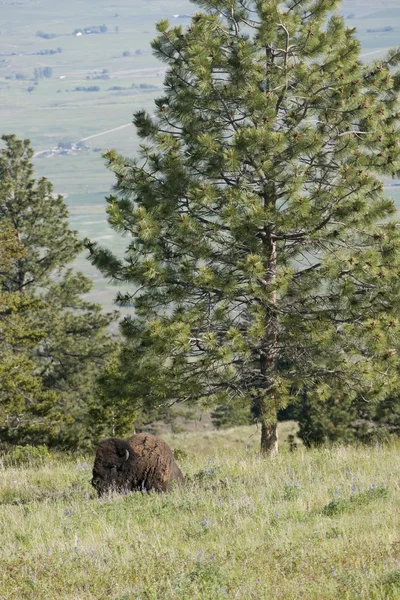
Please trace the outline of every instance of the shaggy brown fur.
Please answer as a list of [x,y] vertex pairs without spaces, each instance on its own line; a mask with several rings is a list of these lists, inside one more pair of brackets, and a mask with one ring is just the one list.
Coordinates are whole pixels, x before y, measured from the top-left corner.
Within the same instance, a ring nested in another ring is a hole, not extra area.
[[96,489],[99,495],[110,489],[121,490],[154,490],[162,492],[168,491],[173,480],[180,486],[184,485],[184,477],[178,466],[176,465],[172,451],[164,441],[157,437],[147,433],[136,434],[126,440],[115,438],[111,438],[104,441],[98,446],[94,463],[92,484]]

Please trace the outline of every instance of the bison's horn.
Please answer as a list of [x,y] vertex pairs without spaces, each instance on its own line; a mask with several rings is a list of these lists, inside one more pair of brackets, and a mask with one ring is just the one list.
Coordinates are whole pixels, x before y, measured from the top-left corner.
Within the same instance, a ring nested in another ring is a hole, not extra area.
[[125,453],[125,460],[126,462],[129,458],[129,452],[126,448]]

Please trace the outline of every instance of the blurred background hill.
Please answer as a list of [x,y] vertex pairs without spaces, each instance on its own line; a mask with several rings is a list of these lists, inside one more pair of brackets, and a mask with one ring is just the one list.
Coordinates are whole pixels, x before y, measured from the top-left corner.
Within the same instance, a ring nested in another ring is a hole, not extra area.
[[[155,23],[164,17],[186,26],[197,7],[185,0],[122,0],[112,3],[106,0],[72,0],[67,3],[62,0],[11,0],[0,2],[0,133],[14,133],[21,138],[30,138],[36,154],[34,160],[36,177],[45,176],[53,183],[56,192],[65,195],[69,210],[71,226],[79,231],[80,236],[96,240],[122,254],[126,241],[114,235],[107,225],[104,210],[105,198],[113,184],[112,174],[105,169],[102,154],[107,148],[114,148],[131,157],[137,153],[138,141],[131,123],[133,113],[140,108],[152,111],[153,99],[161,94],[165,69],[152,55],[150,42],[155,36]],[[377,59],[400,40],[400,8],[397,0],[345,0],[341,9],[350,26],[355,26],[363,46],[365,60]],[[89,297],[110,310],[116,292],[82,256],[76,266],[93,279],[94,285]],[[388,190],[400,208],[400,187]]]

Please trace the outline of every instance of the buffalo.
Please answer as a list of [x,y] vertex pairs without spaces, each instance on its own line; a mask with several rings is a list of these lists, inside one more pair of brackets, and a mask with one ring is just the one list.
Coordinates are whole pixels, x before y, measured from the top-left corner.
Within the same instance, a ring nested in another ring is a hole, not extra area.
[[101,442],[97,449],[93,469],[92,483],[100,497],[105,492],[112,490],[116,491],[153,490],[160,492],[165,492],[169,490],[174,480],[180,486],[184,486],[184,476],[175,462],[173,453],[169,446],[159,437],[146,433],[134,434],[130,439],[109,438]]

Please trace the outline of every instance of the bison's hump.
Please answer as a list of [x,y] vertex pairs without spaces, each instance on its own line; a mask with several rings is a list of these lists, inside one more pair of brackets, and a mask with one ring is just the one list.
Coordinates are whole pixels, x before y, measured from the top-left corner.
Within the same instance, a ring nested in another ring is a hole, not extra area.
[[148,433],[138,433],[140,434],[135,434],[130,438],[127,441],[130,447],[138,457],[142,457],[151,460],[152,457],[162,457],[167,461],[173,461],[174,459],[173,453],[169,446],[160,438]]

